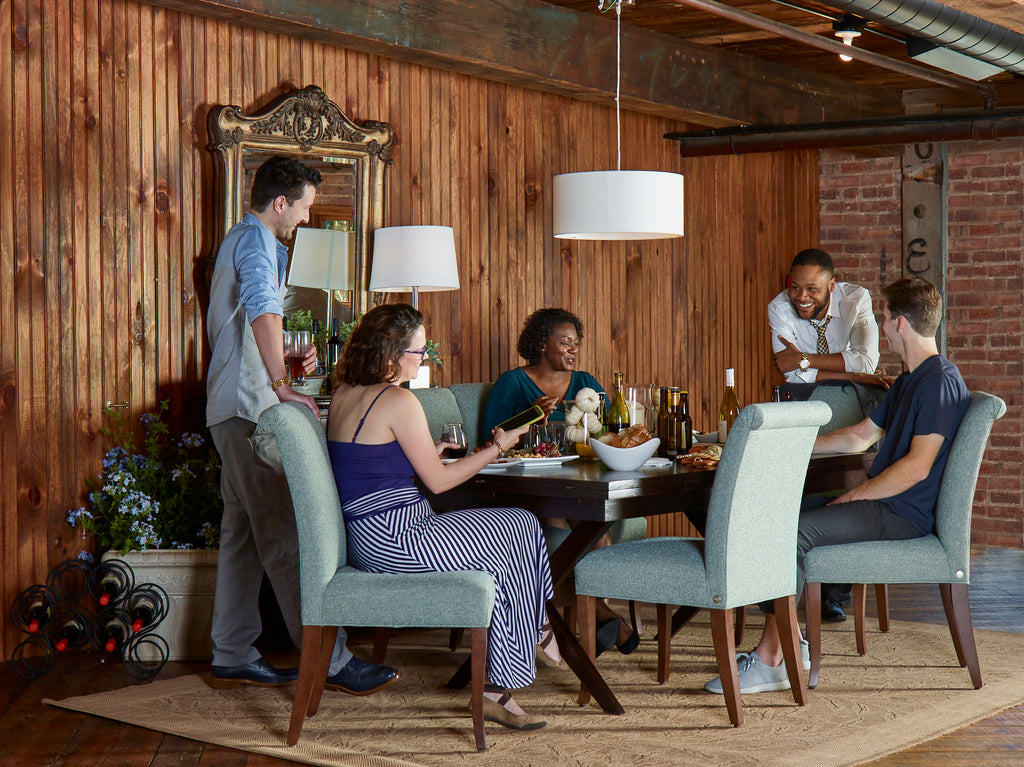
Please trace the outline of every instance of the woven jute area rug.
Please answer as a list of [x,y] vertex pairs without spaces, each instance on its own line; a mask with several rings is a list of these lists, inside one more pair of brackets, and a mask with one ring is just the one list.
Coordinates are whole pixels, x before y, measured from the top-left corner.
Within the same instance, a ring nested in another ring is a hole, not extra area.
[[[966,670],[959,667],[946,626],[895,621],[889,634],[869,631],[867,656],[856,656],[851,622],[825,628],[821,679],[805,707],[795,707],[790,691],[744,696],[745,724],[731,728],[722,697],[702,692],[702,684],[716,673],[708,623],[700,616],[674,640],[671,677],[666,686],[655,683],[656,649],[648,640],[631,656],[608,652],[597,663],[627,712],[621,716],[607,715],[594,705],[577,707],[575,677],[567,670],[541,667],[536,683],[515,696],[526,709],[546,716],[548,727],[532,732],[514,732],[489,723],[487,729],[489,752],[475,752],[466,691],[448,691],[443,684],[467,654],[448,652],[443,631],[405,635],[393,641],[387,661],[401,669],[401,679],[388,690],[362,699],[325,691],[318,716],[307,720],[298,746],[284,746],[293,690],[248,688],[213,690],[195,675],[46,703],[185,737],[310,764],[378,767],[462,765],[510,767],[660,765],[768,766],[855,765],[940,735],[1024,701],[1024,666],[1019,661],[1024,638],[1020,634],[976,632],[985,687],[973,691]],[[759,627],[748,627],[748,637],[757,638]]]

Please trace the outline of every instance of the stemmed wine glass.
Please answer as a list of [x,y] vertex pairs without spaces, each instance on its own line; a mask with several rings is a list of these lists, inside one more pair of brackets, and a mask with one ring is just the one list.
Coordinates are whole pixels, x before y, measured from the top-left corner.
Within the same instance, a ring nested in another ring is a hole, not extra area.
[[441,441],[445,443],[452,443],[445,447],[442,452],[442,458],[461,458],[465,456],[467,452],[467,441],[462,423],[450,423],[442,425]]

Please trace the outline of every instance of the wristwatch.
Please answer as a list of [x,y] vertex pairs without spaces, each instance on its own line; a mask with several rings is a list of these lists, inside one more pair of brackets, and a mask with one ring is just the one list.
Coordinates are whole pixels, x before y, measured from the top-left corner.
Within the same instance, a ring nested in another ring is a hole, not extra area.
[[801,352],[801,359],[799,363],[799,368],[801,372],[805,372],[810,369],[810,365],[807,352]]

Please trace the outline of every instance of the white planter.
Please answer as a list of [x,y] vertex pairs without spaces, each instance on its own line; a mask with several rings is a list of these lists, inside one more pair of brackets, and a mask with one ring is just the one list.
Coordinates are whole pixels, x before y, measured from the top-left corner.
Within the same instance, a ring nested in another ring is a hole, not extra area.
[[409,382],[409,388],[411,389],[430,388],[430,365],[420,365],[417,376]]
[[154,583],[165,589],[169,598],[168,613],[155,630],[167,641],[169,649],[168,660],[210,660],[212,653],[211,627],[216,578],[217,550],[193,550],[157,549],[153,550],[130,552],[124,556],[115,551],[106,551],[101,560],[122,559],[134,570],[135,584]]

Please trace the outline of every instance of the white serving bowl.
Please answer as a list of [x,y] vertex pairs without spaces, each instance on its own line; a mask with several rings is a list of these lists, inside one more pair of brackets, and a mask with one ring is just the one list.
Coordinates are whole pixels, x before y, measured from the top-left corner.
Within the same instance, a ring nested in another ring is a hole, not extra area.
[[637,469],[655,454],[660,444],[660,438],[653,438],[635,447],[625,448],[613,447],[591,437],[588,443],[602,462],[611,470],[628,471]]

